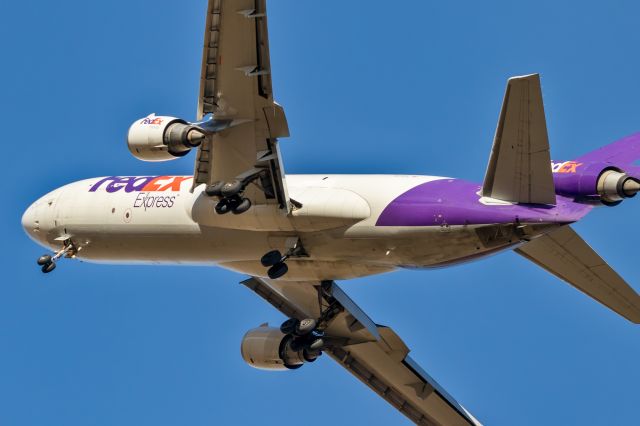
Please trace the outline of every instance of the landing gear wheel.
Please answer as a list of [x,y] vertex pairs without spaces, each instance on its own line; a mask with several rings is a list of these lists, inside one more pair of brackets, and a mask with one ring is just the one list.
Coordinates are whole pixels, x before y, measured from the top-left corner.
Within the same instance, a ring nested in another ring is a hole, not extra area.
[[243,182],[237,179],[230,182],[225,183],[221,188],[221,192],[222,196],[227,197],[235,196],[241,192],[243,188]]
[[279,250],[274,250],[267,253],[263,256],[262,255],[261,262],[262,266],[266,267],[270,267],[282,261],[282,255]]
[[52,261],[50,261],[50,262],[43,265],[41,270],[42,270],[43,273],[49,273],[53,271],[56,267],[56,263]]
[[270,279],[277,279],[285,275],[288,271],[288,267],[285,263],[281,262],[278,263],[270,267],[268,271],[268,275]]
[[225,214],[230,212],[234,210],[241,202],[240,198],[235,197],[230,198],[225,198],[220,201],[216,204],[215,209],[216,213],[221,214]]
[[40,256],[37,261],[37,264],[43,266],[52,262],[52,257],[49,255],[45,255],[47,254]]
[[317,322],[316,320],[307,318],[300,321],[295,330],[295,334],[299,336],[303,336],[307,335],[313,331],[317,326]]
[[221,190],[224,185],[224,182],[220,181],[218,181],[206,187],[205,191],[206,195],[211,196],[218,196],[218,197],[222,195]]
[[232,211],[233,214],[241,214],[249,210],[250,209],[252,204],[250,200],[246,198],[243,198],[236,208],[235,207]]
[[231,210],[229,206],[228,200],[224,199],[223,199],[216,204],[215,209],[216,213],[221,215],[230,212]]
[[281,327],[280,325],[280,330],[283,334],[288,335],[293,334],[296,330],[300,322],[296,319],[295,318],[291,318],[282,323]]

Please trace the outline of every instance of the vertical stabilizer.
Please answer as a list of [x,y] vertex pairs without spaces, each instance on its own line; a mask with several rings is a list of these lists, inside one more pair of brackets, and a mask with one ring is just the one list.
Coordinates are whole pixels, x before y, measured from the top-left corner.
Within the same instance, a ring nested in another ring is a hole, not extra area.
[[519,203],[556,204],[555,191],[550,163],[550,155],[546,124],[539,75],[534,74],[525,76],[509,78],[491,153],[482,189],[483,196]]

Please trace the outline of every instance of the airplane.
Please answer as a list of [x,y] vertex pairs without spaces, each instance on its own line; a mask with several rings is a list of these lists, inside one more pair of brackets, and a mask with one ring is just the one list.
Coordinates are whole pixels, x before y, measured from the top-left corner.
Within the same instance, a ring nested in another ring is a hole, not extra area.
[[77,181],[50,192],[32,204],[22,215],[22,225],[31,239],[52,251],[36,260],[44,273],[51,273],[63,257],[106,263],[215,265],[249,276],[242,283],[288,318],[277,328],[264,324],[247,332],[241,342],[241,355],[250,367],[284,372],[313,362],[323,354],[333,359],[413,422],[422,425],[480,425],[479,421],[409,356],[409,349],[392,328],[375,323],[335,282],[406,268],[430,268],[451,266],[512,249],[635,324],[640,323],[640,296],[570,227],[597,206],[615,206],[638,193],[640,186],[640,132],[571,160],[551,161],[539,74],[509,78],[483,183],[436,176],[368,175],[285,175],[278,139],[290,136],[284,108],[273,100],[265,0],[209,0],[206,17],[200,87],[195,121],[152,114],[132,122],[126,139],[131,154],[143,161],[172,161],[195,151],[194,173],[189,176],[106,176]]

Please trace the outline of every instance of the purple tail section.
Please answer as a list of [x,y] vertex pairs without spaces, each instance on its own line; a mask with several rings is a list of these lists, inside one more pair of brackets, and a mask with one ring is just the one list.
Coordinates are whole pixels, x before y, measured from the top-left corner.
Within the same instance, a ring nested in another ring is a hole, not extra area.
[[487,205],[480,202],[480,184],[457,179],[440,179],[419,185],[402,194],[391,202],[383,211],[377,221],[376,226],[435,226],[510,223],[520,222],[525,223],[554,223],[565,224],[577,221],[591,210],[592,206],[578,203],[574,203],[572,199],[560,196],[556,197],[558,202],[555,206],[529,204],[525,205]]
[[615,168],[634,178],[640,179],[640,166],[634,164],[640,157],[640,133],[636,133],[570,161],[552,163],[553,177],[557,196],[555,205],[516,204],[498,205],[484,204],[480,199],[481,185],[456,179],[440,179],[421,184],[398,196],[381,213],[377,221],[376,226],[435,226],[507,223],[556,223],[563,224],[575,222],[588,213],[601,198],[597,191],[597,182],[604,171]]

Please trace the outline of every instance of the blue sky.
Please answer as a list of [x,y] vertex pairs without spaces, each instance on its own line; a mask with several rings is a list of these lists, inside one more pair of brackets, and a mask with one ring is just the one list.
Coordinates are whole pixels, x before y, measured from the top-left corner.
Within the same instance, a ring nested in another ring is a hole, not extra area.
[[[149,425],[278,424],[296,419],[308,425],[338,424],[399,425],[408,421],[328,358],[291,373],[264,373],[245,366],[238,351],[243,332],[263,322],[279,324],[283,316],[239,284],[244,276],[211,267],[110,266],[64,261],[53,274],[42,276],[34,261],[44,251],[29,240],[20,227],[21,212],[39,196],[70,181],[101,175],[192,173],[192,158],[161,164],[141,163],[129,155],[123,138],[132,120],[153,112],[191,119],[195,113],[206,2],[128,0],[37,2],[4,2],[0,8],[1,90],[3,199],[0,224],[5,243],[0,286],[0,425]],[[287,172],[431,174],[482,180],[507,77],[524,73],[541,72],[553,159],[568,159],[640,130],[640,70],[637,2],[490,2],[278,1],[269,3],[270,44],[275,98],[285,106],[292,137],[281,142]],[[617,425],[637,423],[640,346],[640,326],[634,326],[511,252],[471,264],[433,271],[402,271],[340,284],[376,322],[392,326],[412,350],[412,357],[486,425]],[[600,208],[575,227],[636,289],[640,289],[640,273],[637,269],[638,200],[629,200],[614,209]]]

